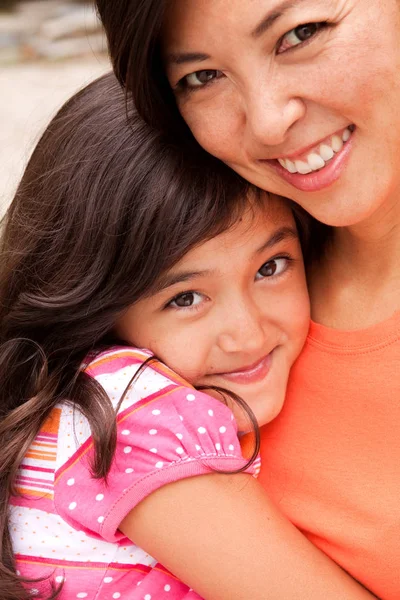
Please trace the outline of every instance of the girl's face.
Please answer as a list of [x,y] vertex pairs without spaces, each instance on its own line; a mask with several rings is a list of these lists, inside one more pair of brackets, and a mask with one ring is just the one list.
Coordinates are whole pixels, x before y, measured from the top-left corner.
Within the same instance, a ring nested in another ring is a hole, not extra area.
[[309,323],[309,304],[300,245],[292,213],[283,200],[271,197],[266,203],[266,209],[249,208],[239,221],[227,231],[189,251],[180,262],[160,279],[157,290],[152,296],[141,300],[128,309],[117,325],[117,335],[138,347],[147,348],[170,367],[193,385],[217,385],[236,392],[249,404],[261,425],[273,419],[280,412],[284,399],[289,371],[304,343]]
[[319,220],[331,225],[350,226],[392,211],[399,211],[400,170],[398,164],[400,152],[400,14],[398,0],[195,0],[173,0],[169,6],[163,32],[163,50],[167,74],[182,114],[200,144],[250,181],[262,188],[293,199]]

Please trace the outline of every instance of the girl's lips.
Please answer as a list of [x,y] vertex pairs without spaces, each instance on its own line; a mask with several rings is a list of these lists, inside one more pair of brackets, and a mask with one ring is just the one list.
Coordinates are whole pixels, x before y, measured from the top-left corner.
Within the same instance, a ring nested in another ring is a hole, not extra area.
[[269,160],[260,162],[266,162],[276,170],[280,176],[297,189],[307,192],[313,192],[321,190],[330,186],[340,177],[346,166],[352,149],[354,137],[357,132],[354,132],[348,142],[344,144],[342,150],[335,155],[321,170],[304,175],[297,173],[292,174],[282,167],[277,160]]
[[266,377],[270,370],[272,362],[272,352],[256,363],[240,370],[227,373],[218,373],[217,376],[235,383],[246,384],[254,383],[260,381]]

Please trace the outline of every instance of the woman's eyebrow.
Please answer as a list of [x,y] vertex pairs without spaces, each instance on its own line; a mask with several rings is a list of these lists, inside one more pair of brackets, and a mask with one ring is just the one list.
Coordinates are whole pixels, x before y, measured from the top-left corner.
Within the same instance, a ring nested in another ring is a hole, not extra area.
[[179,65],[187,63],[197,62],[201,62],[209,59],[210,55],[204,53],[196,52],[189,52],[185,53],[173,53],[167,54],[166,59],[167,64],[174,64]]
[[256,38],[260,37],[264,33],[269,29],[270,29],[275,22],[284,15],[284,13],[291,9],[295,7],[299,4],[308,0],[286,0],[269,12],[251,32],[251,37]]

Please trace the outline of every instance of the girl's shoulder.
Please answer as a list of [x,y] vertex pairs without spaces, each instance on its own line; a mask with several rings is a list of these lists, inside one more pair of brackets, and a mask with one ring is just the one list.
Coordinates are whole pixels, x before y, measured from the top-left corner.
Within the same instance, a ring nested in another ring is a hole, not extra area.
[[135,404],[155,395],[159,395],[177,388],[193,389],[190,384],[156,358],[149,350],[126,346],[116,346],[88,356],[83,369],[85,373],[97,381],[108,395],[114,407],[118,406],[118,413],[127,408],[128,404]]
[[57,510],[70,525],[113,542],[124,537],[117,530],[120,522],[141,500],[160,487],[178,480],[215,471],[232,471],[243,469],[255,474],[254,466],[246,469],[247,461],[243,456],[237,434],[237,427],[232,410],[221,401],[195,389],[158,361],[152,360],[149,351],[126,347],[117,347],[98,354],[89,360],[84,370],[100,384],[116,408],[117,442],[113,463],[106,480],[94,479],[91,475],[94,453],[93,439],[89,436],[57,472]]

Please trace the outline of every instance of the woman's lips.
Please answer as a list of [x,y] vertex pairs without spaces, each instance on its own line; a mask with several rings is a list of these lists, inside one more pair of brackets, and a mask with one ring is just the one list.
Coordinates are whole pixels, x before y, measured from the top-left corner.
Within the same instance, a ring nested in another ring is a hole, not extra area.
[[338,179],[346,167],[353,145],[355,132],[344,145],[341,151],[336,154],[321,170],[304,175],[297,173],[291,173],[280,165],[277,160],[267,160],[261,162],[266,162],[279,173],[280,176],[294,187],[302,191],[309,192],[313,192],[321,190],[330,186]]
[[219,373],[214,375],[235,383],[244,384],[251,384],[260,381],[266,377],[270,370],[272,362],[272,352],[265,357],[253,364],[235,371],[224,373]]

